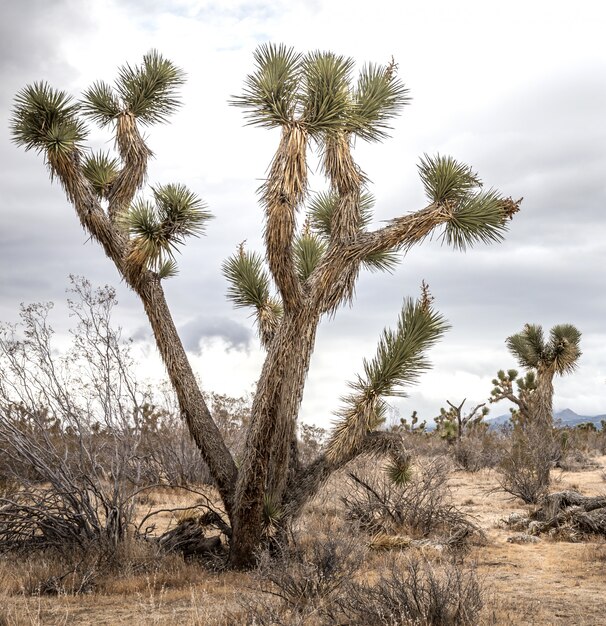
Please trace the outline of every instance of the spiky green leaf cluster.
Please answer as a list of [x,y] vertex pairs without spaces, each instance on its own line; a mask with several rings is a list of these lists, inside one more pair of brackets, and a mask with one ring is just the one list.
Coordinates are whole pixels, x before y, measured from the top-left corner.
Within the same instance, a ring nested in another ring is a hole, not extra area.
[[232,98],[231,104],[243,108],[250,124],[266,127],[276,127],[294,124],[304,128],[321,143],[331,134],[352,134],[369,141],[381,139],[387,135],[388,123],[408,101],[407,90],[395,75],[395,63],[389,66],[365,65],[361,71],[355,87],[351,78],[355,64],[353,59],[329,52],[315,51],[302,55],[283,45],[263,44],[255,52],[255,71],[246,78],[243,93]]
[[295,239],[293,249],[294,256],[298,275],[301,282],[305,282],[309,277],[317,266],[326,250],[326,243],[317,235],[311,232],[303,234]]
[[438,155],[433,158],[425,154],[418,167],[420,175],[427,197],[432,203],[446,207],[450,212],[451,216],[445,227],[443,237],[445,242],[457,249],[464,250],[469,246],[479,242],[487,244],[501,241],[507,229],[506,201],[495,190],[481,191],[482,183],[476,173],[468,166],[457,161],[451,157]]
[[401,110],[410,100],[408,89],[392,73],[394,68],[373,64],[369,64],[364,66],[359,76],[357,87],[354,94],[354,105],[352,117],[352,130],[358,136],[368,141],[378,141],[387,137],[390,127],[388,122],[397,116]]
[[413,475],[412,463],[409,456],[404,455],[402,456],[392,456],[384,469],[387,476],[392,483],[397,486],[403,486],[411,482]]
[[507,347],[517,359],[521,367],[536,369],[540,367],[551,368],[556,373],[561,375],[575,370],[581,355],[580,346],[581,334],[576,327],[570,324],[555,325],[550,331],[548,341],[545,340],[542,326],[533,324],[526,324],[523,331],[507,338],[506,343]]
[[103,81],[97,81],[88,89],[83,93],[82,110],[84,114],[101,127],[109,125],[120,113],[122,109],[122,104],[113,88]]
[[353,59],[326,52],[314,51],[305,56],[302,63],[302,91],[299,95],[302,106],[302,119],[312,134],[328,133],[341,131],[351,112],[350,81],[354,63]]
[[269,494],[265,494],[263,498],[263,523],[265,532],[269,532],[277,527],[283,517],[284,513],[282,509],[273,497]]
[[78,118],[79,106],[66,92],[54,89],[47,82],[37,82],[19,91],[15,98],[10,125],[13,141],[27,150],[35,149],[39,153],[43,153],[49,158],[72,153],[75,149],[80,148],[87,135],[85,124]]
[[441,315],[419,301],[406,299],[395,330],[385,329],[378,343],[376,356],[372,359],[364,362],[364,376],[351,386],[357,391],[366,395],[381,396],[407,396],[402,388],[415,383],[422,373],[430,368],[430,364],[425,355],[426,351],[437,342],[450,326]]
[[250,307],[261,308],[270,300],[270,280],[264,265],[263,259],[260,254],[241,249],[222,263],[222,271],[229,283],[227,298],[232,301],[237,308]]
[[525,393],[529,393],[535,390],[537,386],[537,381],[535,372],[533,370],[529,370],[524,377],[521,377],[516,380],[516,383],[518,390],[521,394]]
[[[330,192],[319,192],[312,197],[309,204],[309,212],[310,224],[313,230],[326,239],[330,238],[332,219],[340,198],[337,193],[329,191]],[[372,194],[366,192],[361,194],[359,203],[360,229],[366,228],[372,222],[373,210],[375,200]]]
[[94,83],[84,94],[82,106],[85,114],[102,127],[111,123],[122,113],[129,113],[144,125],[165,122],[181,104],[176,91],[184,82],[184,72],[153,49],[144,56],[142,65],[133,67],[127,64],[119,69],[118,78],[113,87],[102,81]]
[[83,164],[83,172],[97,194],[101,198],[107,198],[110,189],[120,170],[120,164],[118,158],[112,158],[108,153],[101,152],[87,156]]
[[357,448],[362,442],[365,434],[384,422],[387,407],[383,397],[388,396],[406,396],[403,387],[415,383],[422,372],[430,368],[425,352],[438,341],[449,326],[442,316],[433,310],[425,296],[418,300],[406,299],[395,330],[385,329],[379,341],[376,356],[370,361],[364,360],[364,375],[358,377],[356,382],[350,383],[353,392],[343,399],[344,405],[338,413],[341,419],[336,423],[327,450],[328,457],[332,459],[342,458]]
[[438,155],[432,157],[425,154],[418,167],[420,176],[427,196],[431,202],[440,203],[452,202],[456,203],[466,198],[482,186],[481,181],[469,166],[458,162],[453,157]]
[[254,54],[254,58],[256,65],[255,72],[246,78],[243,94],[232,98],[231,104],[244,108],[250,124],[265,127],[276,127],[287,123],[294,117],[297,100],[297,92],[300,80],[300,63],[303,55],[294,52],[293,48],[287,48],[282,44],[278,45],[267,43],[258,47]]
[[446,419],[440,423],[439,428],[439,433],[440,437],[448,442],[453,442],[455,438],[456,440],[458,429],[457,423],[448,419]]
[[464,250],[469,246],[479,242],[486,244],[502,241],[507,229],[501,196],[494,189],[473,195],[462,200],[453,212],[451,219],[447,222],[444,233],[444,241],[449,245],[460,250]]
[[154,202],[140,199],[134,202],[129,211],[123,214],[120,219],[121,224],[133,238],[132,258],[156,271],[164,278],[176,274],[174,255],[187,236],[198,236],[203,234],[206,222],[212,217],[201,200],[183,184],[169,184],[152,188]]

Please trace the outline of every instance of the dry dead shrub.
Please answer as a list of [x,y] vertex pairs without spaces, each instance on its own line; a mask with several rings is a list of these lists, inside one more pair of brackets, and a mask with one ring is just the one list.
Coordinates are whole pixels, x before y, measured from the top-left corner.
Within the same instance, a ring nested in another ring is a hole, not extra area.
[[333,623],[345,623],[351,626],[375,625],[428,626],[470,626],[478,623],[483,604],[483,590],[474,568],[454,561],[439,565],[433,564],[417,554],[413,554],[400,561],[394,560],[375,585],[353,584],[338,599],[338,608],[344,619]]
[[404,439],[404,448],[416,457],[432,458],[437,457],[443,457],[448,456],[450,446],[445,439],[436,436],[430,432],[425,432],[421,433],[403,433]]
[[502,438],[497,432],[482,432],[477,434],[473,433],[460,439],[451,446],[454,460],[456,464],[464,470],[470,472],[477,472],[484,468],[493,468],[498,465],[501,460],[504,448]]
[[234,617],[231,623],[270,626],[347,624],[351,626],[383,625],[422,626],[466,626],[476,624],[483,605],[483,589],[473,568],[454,561],[434,565],[415,552],[402,559],[390,559],[384,567],[382,576],[373,584],[366,582],[360,572],[360,552],[358,547],[353,553],[349,550],[350,544],[342,539],[317,542],[307,551],[280,555],[279,559],[268,559],[259,570],[263,590],[270,597],[248,600],[245,613]]
[[557,445],[539,426],[527,425],[524,430],[513,429],[511,446],[504,454],[500,463],[497,468],[497,479],[501,489],[515,497],[522,499],[526,504],[534,504],[540,502],[547,494],[550,483],[550,473],[557,455],[556,450]]
[[341,499],[345,507],[347,519],[354,522],[363,530],[373,535],[398,535],[405,533],[418,537],[428,537],[440,533],[449,535],[464,528],[471,530],[477,529],[468,517],[451,502],[448,480],[450,466],[448,462],[438,458],[426,459],[415,468],[409,481],[399,484],[393,483],[385,474],[367,473],[363,476],[350,473],[351,483],[348,489]]
[[314,540],[305,545],[283,548],[273,554],[267,551],[261,555],[256,575],[261,591],[268,597],[245,601],[246,616],[245,624],[312,624],[316,619],[320,623],[333,623],[326,620],[330,612],[330,607],[351,583],[362,564],[366,551],[354,535],[335,532],[332,536]]

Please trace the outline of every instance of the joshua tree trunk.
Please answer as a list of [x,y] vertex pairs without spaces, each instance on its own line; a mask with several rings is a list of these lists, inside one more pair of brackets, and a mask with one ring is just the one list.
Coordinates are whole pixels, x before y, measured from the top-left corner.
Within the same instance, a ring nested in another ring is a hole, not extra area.
[[545,430],[545,435],[550,434],[553,427],[553,397],[554,391],[553,380],[555,373],[553,365],[545,365],[541,364],[537,367],[536,388],[533,394],[533,398],[532,402],[533,408],[533,421],[542,426]]
[[235,464],[211,415],[201,392],[168,308],[160,282],[156,277],[148,276],[136,285],[135,289],[142,301],[156,340],[156,344],[166,368],[171,384],[175,390],[181,411],[192,437],[201,451],[212,475],[216,482],[227,512],[231,516],[237,472]]
[[230,552],[230,564],[239,568],[251,566],[263,532],[263,508],[266,497],[280,506],[284,496],[291,456],[291,445],[296,432],[296,421],[301,403],[304,385],[314,344],[319,317],[305,308],[298,314],[286,314],[268,352],[257,388],[252,408],[250,425],[238,478],[233,515],[233,537]]

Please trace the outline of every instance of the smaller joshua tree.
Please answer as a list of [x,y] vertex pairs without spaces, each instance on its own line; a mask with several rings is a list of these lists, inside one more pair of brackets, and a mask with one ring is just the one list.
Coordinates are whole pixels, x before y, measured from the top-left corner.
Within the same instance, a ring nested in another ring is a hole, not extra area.
[[507,338],[506,345],[521,366],[529,370],[524,377],[516,381],[519,393],[517,397],[513,393],[513,381],[517,376],[517,370],[509,370],[506,376],[501,370],[493,382],[495,386],[492,392],[491,402],[507,399],[517,405],[519,412],[533,422],[540,423],[550,429],[553,424],[553,380],[555,375],[571,373],[576,369],[581,352],[579,347],[581,334],[576,327],[570,324],[555,325],[550,331],[549,341],[545,341],[542,326],[526,324],[523,331]]
[[[550,330],[549,339],[545,341],[542,326],[527,324],[522,331],[507,338],[506,345],[522,367],[528,370],[524,376],[518,378],[518,370],[499,371],[493,382],[494,387],[491,393],[490,403],[506,399],[516,405],[511,410],[514,429],[511,453],[505,456],[501,465],[502,480],[501,484],[504,489],[528,502],[535,502],[546,493],[549,483],[549,471],[558,455],[553,436],[553,377],[569,373],[576,369],[581,352],[579,346],[581,334],[573,325],[565,324],[555,326]],[[514,381],[518,391],[514,393]]]
[[425,433],[426,425],[426,419],[419,423],[419,419],[417,411],[413,411],[409,420],[406,418],[400,418],[400,424],[395,427],[395,429],[400,430],[411,433]]
[[450,409],[440,408],[440,415],[435,420],[439,434],[451,444],[456,440],[460,441],[466,431],[470,430],[482,423],[483,418],[488,414],[489,410],[484,403],[479,404],[466,414],[463,414],[463,409],[466,399],[464,399],[458,406],[447,400]]

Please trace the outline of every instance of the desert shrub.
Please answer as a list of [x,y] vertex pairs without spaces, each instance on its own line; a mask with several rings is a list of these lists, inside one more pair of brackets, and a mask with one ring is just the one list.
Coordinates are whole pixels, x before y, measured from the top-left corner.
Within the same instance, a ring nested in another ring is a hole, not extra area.
[[497,479],[501,489],[510,494],[521,499],[528,504],[537,503],[547,494],[550,482],[550,471],[554,465],[555,452],[553,440],[547,437],[542,429],[529,424],[523,429],[513,429],[510,447],[504,454],[500,463],[497,468]]
[[370,534],[390,534],[409,533],[415,536],[427,537],[437,532],[450,533],[463,527],[473,527],[469,519],[450,502],[450,491],[447,483],[451,465],[442,458],[426,459],[412,470],[410,480],[395,484],[385,473],[368,472],[363,475],[349,472],[351,483],[341,499],[345,507],[347,519],[351,521]]
[[22,308],[22,333],[15,327],[1,326],[0,331],[0,365],[4,373],[0,384],[0,450],[3,454],[2,472],[16,487],[0,497],[0,549],[77,549],[84,553],[94,547],[101,552],[111,552],[125,537],[134,515],[137,476],[141,474],[140,435],[136,420],[147,396],[133,376],[128,346],[121,343],[119,331],[112,329],[110,322],[116,295],[111,288],[93,290],[87,281],[79,280],[72,284],[79,301],[70,302],[71,313],[77,320],[71,350],[63,356],[57,354],[52,343],[53,332],[47,320],[51,305],[32,305]]
[[596,467],[596,463],[592,458],[593,456],[606,454],[606,431],[598,430],[593,424],[589,423],[572,428],[561,428],[556,431],[556,439],[559,454],[557,460],[557,466],[568,471],[576,471]]
[[[262,554],[255,574],[261,589],[269,598],[244,599],[242,603],[245,607],[246,614],[244,620],[248,624],[293,624],[320,623],[331,623],[332,608],[341,594],[346,594],[363,561],[366,551],[351,533],[336,532],[325,538],[317,538],[305,545],[296,545],[273,552],[267,551]],[[242,617],[238,616],[232,623],[242,623]]]
[[426,432],[414,434],[404,432],[403,435],[404,446],[410,453],[416,457],[430,458],[441,457],[448,455],[450,447],[445,439],[438,436],[435,432]]
[[356,547],[352,553],[350,543],[341,539],[317,542],[305,552],[280,556],[263,561],[257,574],[268,597],[242,601],[246,614],[233,617],[232,624],[267,625],[322,625],[347,624],[351,626],[383,625],[390,626],[464,626],[476,624],[483,605],[483,589],[474,568],[455,561],[434,565],[414,552],[403,559],[390,559],[378,581],[369,584],[360,573],[360,550]]
[[455,463],[465,471],[476,472],[484,468],[493,468],[500,462],[503,452],[503,441],[497,432],[484,431],[477,434],[473,433],[458,440],[451,448]]
[[339,596],[338,603],[341,620],[332,623],[346,623],[352,626],[372,625],[399,626],[469,626],[477,624],[483,604],[483,589],[474,569],[453,561],[442,565],[435,565],[417,555],[410,555],[401,564],[395,560],[375,585],[351,584],[346,593]]

